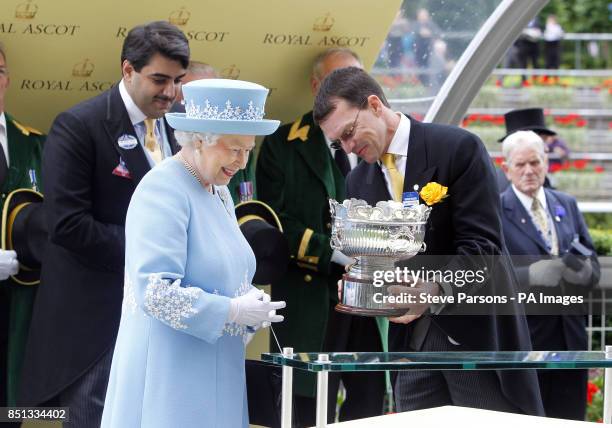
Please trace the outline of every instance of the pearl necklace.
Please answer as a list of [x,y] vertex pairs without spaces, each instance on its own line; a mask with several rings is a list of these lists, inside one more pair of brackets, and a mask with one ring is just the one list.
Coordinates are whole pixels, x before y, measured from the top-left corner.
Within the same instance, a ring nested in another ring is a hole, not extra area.
[[189,163],[187,161],[184,157],[181,151],[177,155],[177,156],[181,162],[192,176],[194,176],[200,184],[201,185],[203,185],[202,181],[200,180],[199,176],[196,172],[194,167]]
[[[202,182],[196,172],[194,167],[186,160],[181,151],[175,155],[185,167],[191,175],[193,175],[202,186],[203,186]],[[225,196],[221,192],[215,191],[214,186],[211,185],[211,189],[210,193],[216,194],[220,197],[221,202],[229,216],[232,217],[230,210],[228,209],[228,205]]]

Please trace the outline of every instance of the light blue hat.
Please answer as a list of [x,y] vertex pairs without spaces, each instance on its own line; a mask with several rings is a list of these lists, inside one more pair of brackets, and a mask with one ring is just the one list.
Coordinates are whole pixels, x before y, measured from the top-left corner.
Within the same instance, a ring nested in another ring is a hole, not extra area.
[[166,118],[169,124],[176,130],[196,132],[208,132],[218,134],[256,135],[268,135],[272,133],[278,128],[280,121],[263,119],[266,98],[269,91],[265,87],[251,82],[226,79],[203,79],[190,82],[183,86],[186,113],[166,113]]

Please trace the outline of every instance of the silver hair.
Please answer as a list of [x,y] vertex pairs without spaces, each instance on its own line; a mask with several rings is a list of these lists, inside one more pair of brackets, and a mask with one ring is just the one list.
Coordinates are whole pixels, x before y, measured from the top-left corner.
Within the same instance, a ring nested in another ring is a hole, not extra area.
[[313,64],[312,74],[315,78],[319,79],[321,76],[321,67],[324,61],[328,58],[334,56],[352,57],[362,66],[362,62],[358,54],[350,49],[346,48],[330,48],[318,54],[315,58]]
[[197,132],[183,131],[175,130],[174,133],[178,144],[182,147],[193,147],[195,142],[200,141],[208,145],[212,145],[216,144],[219,137],[219,134]]
[[546,156],[545,146],[542,138],[532,131],[518,131],[511,134],[504,139],[502,145],[502,153],[506,162],[510,162],[513,151],[519,147],[524,148],[526,147],[535,149],[542,160],[546,160]]

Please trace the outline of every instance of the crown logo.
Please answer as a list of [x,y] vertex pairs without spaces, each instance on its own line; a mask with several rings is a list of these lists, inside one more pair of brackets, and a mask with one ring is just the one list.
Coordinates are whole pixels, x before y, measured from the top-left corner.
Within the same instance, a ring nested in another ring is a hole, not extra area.
[[181,8],[172,12],[169,17],[169,22],[174,25],[181,26],[182,26],[186,25],[189,19],[190,19],[191,13],[186,10],[185,11],[185,7],[181,7]]
[[235,64],[233,64],[228,67],[222,70],[221,75],[223,78],[235,80],[239,77],[240,73],[240,69],[237,68]]
[[77,77],[90,77],[93,72],[95,68],[94,64],[87,59],[75,64],[72,70],[72,76]]
[[313,25],[313,30],[316,31],[325,32],[331,30],[331,29],[335,22],[334,18],[330,16],[330,13],[328,13],[324,16],[320,17],[316,19]]
[[38,7],[36,4],[32,4],[30,0],[28,0],[25,2],[17,5],[15,12],[15,17],[19,19],[33,19],[38,11]]

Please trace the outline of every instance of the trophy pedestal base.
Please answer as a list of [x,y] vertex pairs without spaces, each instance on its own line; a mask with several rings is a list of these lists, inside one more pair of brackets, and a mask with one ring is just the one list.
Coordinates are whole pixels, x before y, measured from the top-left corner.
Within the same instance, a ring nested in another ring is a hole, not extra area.
[[341,297],[340,302],[336,305],[335,310],[342,313],[353,315],[375,317],[381,316],[390,317],[396,317],[406,314],[410,309],[399,307],[390,302],[388,287],[395,285],[402,285],[399,283],[386,283],[382,286],[373,286],[373,277],[369,275],[364,275],[357,277],[348,273],[343,275]]
[[350,306],[340,303],[335,306],[335,311],[351,315],[359,316],[376,317],[380,316],[389,317],[395,317],[404,315],[409,310],[405,309],[372,309]]

